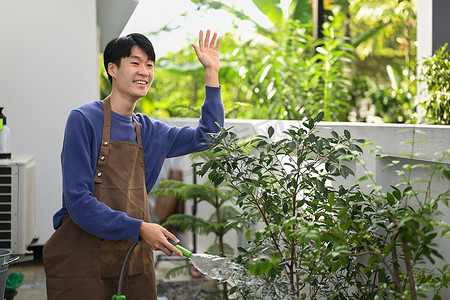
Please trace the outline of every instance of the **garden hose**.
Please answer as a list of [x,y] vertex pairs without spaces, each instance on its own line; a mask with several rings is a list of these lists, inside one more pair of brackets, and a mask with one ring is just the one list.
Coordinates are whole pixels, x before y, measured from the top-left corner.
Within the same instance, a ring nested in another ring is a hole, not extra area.
[[[124,260],[120,274],[119,279],[117,294],[112,296],[111,300],[126,300],[126,296],[122,294],[122,290],[123,282],[128,265],[128,262],[132,252],[136,246],[137,246],[138,242],[134,242],[130,247],[128,251]],[[168,241],[183,253],[183,255],[189,258],[192,253],[186,249],[178,245],[173,241],[169,239],[167,239]]]
[[137,246],[138,242],[134,242],[130,247],[127,253],[123,263],[119,278],[118,288],[117,295],[113,295],[111,299],[112,300],[126,300],[126,296],[124,295],[122,295],[122,290],[123,282],[128,265],[128,261],[130,257],[132,252],[136,246]]

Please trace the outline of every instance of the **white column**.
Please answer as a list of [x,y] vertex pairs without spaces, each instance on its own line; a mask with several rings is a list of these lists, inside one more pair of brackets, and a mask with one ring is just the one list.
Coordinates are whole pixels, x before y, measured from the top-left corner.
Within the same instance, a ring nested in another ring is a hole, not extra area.
[[[422,74],[423,70],[422,65],[422,61],[428,57],[432,55],[433,51],[433,33],[433,0],[418,0],[418,7],[417,30],[417,62],[418,60],[417,76],[419,79],[422,78]],[[417,103],[420,103],[424,101],[427,95],[427,86],[422,82],[418,81],[418,92]],[[422,108],[418,108],[418,114],[419,122],[423,117],[425,112]]]
[[[421,75],[423,70],[422,65],[422,61],[433,55],[436,50],[437,50],[445,44],[450,44],[450,19],[448,16],[450,13],[450,0],[418,0],[417,47],[418,68],[417,75],[419,79],[423,77]],[[418,81],[418,103],[424,101],[427,95],[426,85]],[[424,113],[422,109],[418,109],[419,121]]]

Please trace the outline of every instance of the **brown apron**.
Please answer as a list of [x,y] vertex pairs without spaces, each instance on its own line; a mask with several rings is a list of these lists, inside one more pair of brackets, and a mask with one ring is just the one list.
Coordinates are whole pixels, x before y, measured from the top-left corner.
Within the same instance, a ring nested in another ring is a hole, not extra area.
[[[49,300],[94,299],[110,300],[113,295],[117,293],[119,275],[127,252],[133,241],[124,239],[116,241],[99,238],[79,228],[72,220],[70,216],[66,216],[61,225],[45,244],[43,253],[45,270],[47,279],[47,295]],[[133,118],[136,127],[137,143],[110,140],[111,118],[111,106],[109,98],[103,100],[104,119],[101,149],[95,174],[95,185],[94,196],[99,200],[115,210],[126,212],[128,216],[146,221],[150,221],[145,179],[143,151],[140,128],[138,122]],[[157,299],[153,252],[140,242],[130,257],[128,268],[128,277],[124,280],[123,293],[129,300],[150,299]]]

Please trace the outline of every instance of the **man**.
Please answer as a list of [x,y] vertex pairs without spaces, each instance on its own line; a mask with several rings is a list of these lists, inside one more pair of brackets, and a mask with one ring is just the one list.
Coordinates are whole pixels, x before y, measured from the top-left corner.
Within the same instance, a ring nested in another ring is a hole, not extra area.
[[153,81],[155,54],[151,42],[142,34],[132,34],[112,40],[106,47],[104,53],[104,62],[112,87],[111,94],[103,101],[98,100],[81,106],[71,111],[67,121],[61,158],[63,181],[63,206],[55,215],[53,220],[56,231],[44,246],[44,262],[47,280],[47,299],[110,299],[117,291],[119,274],[129,247],[135,242],[140,241],[130,257],[123,293],[129,299],[157,299],[153,255],[153,250],[160,250],[170,256],[173,252],[182,257],[181,252],[168,242],[166,238],[179,242],[174,235],[158,224],[150,223],[147,196],[157,179],[165,158],[183,155],[203,149],[209,133],[219,132],[216,122],[223,126],[224,112],[218,77],[219,67],[219,39],[208,30],[203,40],[203,30],[199,34],[199,45],[192,45],[205,71],[205,100],[202,106],[202,115],[197,128],[185,127],[172,127],[141,114],[133,114],[137,100],[146,95]]

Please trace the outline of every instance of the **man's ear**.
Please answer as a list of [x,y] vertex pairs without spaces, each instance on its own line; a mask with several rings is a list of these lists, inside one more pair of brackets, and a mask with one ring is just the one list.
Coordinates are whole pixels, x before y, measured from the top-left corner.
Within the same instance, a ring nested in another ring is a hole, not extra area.
[[117,65],[111,62],[108,63],[108,68],[107,73],[113,78],[115,78],[116,74],[118,68]]

